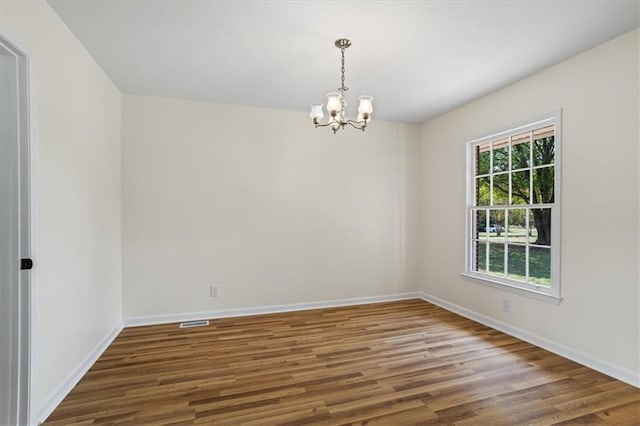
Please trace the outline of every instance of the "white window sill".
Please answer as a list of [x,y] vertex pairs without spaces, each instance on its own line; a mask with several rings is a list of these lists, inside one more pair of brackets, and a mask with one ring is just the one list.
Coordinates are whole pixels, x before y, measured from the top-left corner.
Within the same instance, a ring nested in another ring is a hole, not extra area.
[[464,278],[470,281],[494,288],[506,291],[527,297],[558,305],[561,303],[562,299],[561,297],[544,292],[534,290],[525,288],[495,280],[492,279],[483,275],[478,275],[466,273],[459,274]]

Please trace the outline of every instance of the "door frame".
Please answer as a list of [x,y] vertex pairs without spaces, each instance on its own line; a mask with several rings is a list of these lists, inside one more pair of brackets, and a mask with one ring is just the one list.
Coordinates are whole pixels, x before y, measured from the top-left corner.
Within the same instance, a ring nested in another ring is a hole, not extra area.
[[18,216],[12,220],[18,230],[18,247],[12,247],[8,254],[12,259],[18,272],[15,281],[9,284],[8,298],[11,323],[9,329],[9,354],[11,392],[8,417],[10,424],[31,424],[31,305],[32,301],[31,274],[30,270],[21,270],[20,259],[31,258],[31,230],[30,149],[29,64],[27,55],[0,34],[0,49],[5,54],[15,57],[17,94],[16,99],[17,116],[18,156]]

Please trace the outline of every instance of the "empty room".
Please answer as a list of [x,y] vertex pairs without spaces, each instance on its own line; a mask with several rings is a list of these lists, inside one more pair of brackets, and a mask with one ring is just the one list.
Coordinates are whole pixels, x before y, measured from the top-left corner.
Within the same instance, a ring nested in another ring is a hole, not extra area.
[[640,425],[640,3],[636,1],[410,1],[0,0],[0,425],[158,425],[181,424],[235,425],[372,424],[512,425],[589,424]]

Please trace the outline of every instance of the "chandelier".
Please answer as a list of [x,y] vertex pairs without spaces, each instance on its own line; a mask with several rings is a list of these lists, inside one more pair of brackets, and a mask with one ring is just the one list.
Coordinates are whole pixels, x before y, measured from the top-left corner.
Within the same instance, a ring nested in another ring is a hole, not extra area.
[[373,97],[367,95],[359,97],[359,101],[358,114],[355,120],[347,118],[346,113],[347,102],[344,95],[348,89],[345,85],[345,50],[352,44],[349,39],[342,38],[335,41],[335,46],[341,50],[341,85],[337,90],[339,91],[327,94],[327,103],[326,108],[329,115],[328,119],[324,124],[320,121],[324,117],[323,108],[323,103],[319,102],[312,103],[310,115],[316,128],[329,126],[333,130],[334,134],[340,129],[344,129],[347,124],[359,130],[364,131],[371,117]]

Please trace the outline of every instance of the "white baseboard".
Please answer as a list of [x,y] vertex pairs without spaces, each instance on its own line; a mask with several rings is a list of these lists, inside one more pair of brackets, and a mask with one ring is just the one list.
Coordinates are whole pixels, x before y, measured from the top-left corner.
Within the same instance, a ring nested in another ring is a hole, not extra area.
[[122,323],[119,323],[116,327],[109,332],[84,359],[80,364],[55,391],[51,393],[44,404],[38,409],[37,414],[38,424],[43,423],[51,414],[54,410],[62,401],[98,359],[123,329]]
[[636,387],[640,387],[640,377],[637,372],[624,368],[564,345],[494,319],[441,299],[423,292],[418,292],[420,298],[455,313],[497,330],[505,333],[564,357],[597,371],[632,385]]
[[245,308],[227,309],[215,311],[210,311],[190,313],[182,313],[163,315],[144,316],[128,318],[124,320],[124,326],[127,327],[151,325],[211,319],[255,315],[286,312],[343,306],[385,302],[421,298],[421,295],[417,292],[409,292],[389,295],[365,297],[314,302]]

